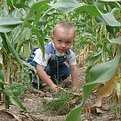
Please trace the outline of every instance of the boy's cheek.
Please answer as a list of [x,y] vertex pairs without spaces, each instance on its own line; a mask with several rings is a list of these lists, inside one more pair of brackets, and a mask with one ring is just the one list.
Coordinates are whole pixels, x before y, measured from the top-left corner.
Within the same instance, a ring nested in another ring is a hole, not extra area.
[[56,45],[55,46],[56,49],[60,48],[60,45],[58,44]]
[[70,45],[66,48],[70,49],[72,47]]

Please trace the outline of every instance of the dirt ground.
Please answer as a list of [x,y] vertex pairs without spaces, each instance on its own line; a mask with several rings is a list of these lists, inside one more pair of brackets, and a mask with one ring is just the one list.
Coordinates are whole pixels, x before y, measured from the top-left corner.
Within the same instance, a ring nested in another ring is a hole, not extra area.
[[[66,115],[52,115],[49,111],[45,111],[45,106],[44,108],[45,101],[52,98],[52,94],[48,91],[42,91],[34,90],[33,88],[26,91],[24,96],[22,97],[23,101],[23,105],[27,108],[27,112],[25,112],[21,109],[13,105],[10,106],[9,110],[5,110],[4,107],[4,103],[1,103],[0,106],[0,121],[65,121]],[[83,112],[82,117],[82,121],[121,121],[121,117],[119,113],[115,110],[117,108],[112,108],[116,105],[112,102],[111,101],[111,97],[107,97],[103,102],[103,107],[100,108],[102,109],[96,109],[92,111],[88,110],[87,112]],[[81,80],[81,85],[83,86],[85,82],[85,68],[80,68],[79,72],[80,82]],[[94,94],[90,95],[89,99],[86,102],[85,106],[87,107],[94,103],[94,102],[96,98],[95,92]],[[70,78],[69,78],[65,81],[70,81]],[[118,107],[120,107],[119,105]]]

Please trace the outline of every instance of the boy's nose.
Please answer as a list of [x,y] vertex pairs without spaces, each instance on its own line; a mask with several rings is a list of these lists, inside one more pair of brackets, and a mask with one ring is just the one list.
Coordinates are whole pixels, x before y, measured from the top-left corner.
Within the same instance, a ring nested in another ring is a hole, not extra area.
[[66,46],[65,43],[61,43],[63,44],[60,46],[65,47]]

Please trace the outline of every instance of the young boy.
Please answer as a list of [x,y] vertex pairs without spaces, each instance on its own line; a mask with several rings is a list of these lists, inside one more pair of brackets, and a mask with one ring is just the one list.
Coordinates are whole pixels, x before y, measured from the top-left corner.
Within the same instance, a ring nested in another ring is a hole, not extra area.
[[[36,49],[33,51],[33,55],[35,56],[29,58],[28,62],[31,62],[32,65],[35,66],[38,75],[41,81],[42,81],[48,85],[50,86],[53,91],[57,91],[58,90],[58,86],[56,85],[60,82],[59,81],[66,79],[71,73],[72,85],[73,89],[75,89],[79,87],[80,85],[80,83],[78,79],[77,66],[75,55],[73,51],[72,52],[71,47],[74,41],[75,36],[75,32],[74,28],[71,23],[65,22],[61,22],[56,25],[55,25],[52,36],[51,37],[51,42],[46,45],[45,47],[45,51],[44,60],[42,53],[40,49]],[[37,84],[36,78],[33,83],[34,88]],[[32,59],[32,63],[31,61]]]

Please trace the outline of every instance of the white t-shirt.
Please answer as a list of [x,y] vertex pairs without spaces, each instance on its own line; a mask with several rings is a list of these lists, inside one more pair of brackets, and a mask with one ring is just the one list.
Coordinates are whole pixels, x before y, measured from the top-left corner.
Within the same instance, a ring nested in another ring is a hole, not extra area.
[[[43,55],[41,49],[39,48],[40,49],[36,49],[34,53],[35,53],[35,56],[33,60],[34,61],[38,64],[43,66],[47,66],[48,61],[50,58],[52,54],[51,53],[49,54],[48,55],[45,49],[45,54],[43,59]],[[70,65],[74,65],[78,62],[76,62],[76,57],[73,51],[71,49],[68,51],[70,51],[68,55],[67,56],[67,61],[66,62]],[[53,48],[56,50],[55,53],[57,56],[62,56],[66,53],[62,53],[58,52],[54,46],[55,45],[51,42],[47,44],[52,44]]]

